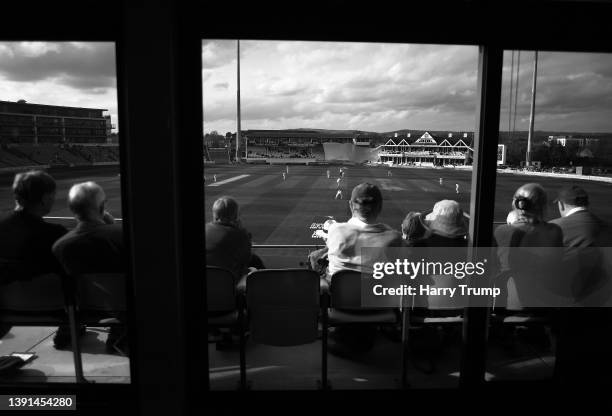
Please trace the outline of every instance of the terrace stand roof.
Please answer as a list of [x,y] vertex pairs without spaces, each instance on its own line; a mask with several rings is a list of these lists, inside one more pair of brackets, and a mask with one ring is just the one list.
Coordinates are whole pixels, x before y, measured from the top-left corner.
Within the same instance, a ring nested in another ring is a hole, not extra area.
[[108,109],[89,107],[77,107],[73,106],[55,105],[43,104],[27,102],[15,102],[3,100],[0,100],[0,104],[11,104],[15,105],[15,104],[31,106],[51,108],[61,108],[70,109],[89,110],[104,111],[108,111]]

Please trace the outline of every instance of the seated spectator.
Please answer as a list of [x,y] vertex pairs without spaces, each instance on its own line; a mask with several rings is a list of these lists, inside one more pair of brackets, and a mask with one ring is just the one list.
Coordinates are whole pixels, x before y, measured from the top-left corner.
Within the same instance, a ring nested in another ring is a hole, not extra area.
[[222,196],[215,201],[212,207],[213,221],[205,225],[206,265],[221,267],[231,271],[235,277],[239,290],[244,291],[246,287],[246,274],[252,270],[265,268],[260,258],[251,252],[251,234],[243,227],[239,218],[239,207],[237,202],[229,196]]
[[[562,308],[559,312],[555,369],[555,376],[561,384],[592,382],[605,377],[612,369],[612,361],[609,357],[609,352],[612,347],[612,316],[609,308],[584,307]],[[555,200],[561,217],[549,222],[561,226],[566,254],[564,261],[573,265],[566,268],[574,271],[574,278],[572,284],[576,297],[579,301],[584,294],[591,293],[605,281],[611,279],[602,268],[604,253],[598,248],[610,245],[601,238],[606,225],[589,210],[589,200],[587,192],[579,186],[570,186],[562,189]]]
[[327,243],[329,263],[328,275],[331,276],[339,270],[353,270],[361,272],[364,268],[372,265],[362,264],[361,253],[361,247],[403,247],[403,241],[400,233],[387,225],[376,221],[382,209],[382,194],[377,186],[367,183],[362,183],[353,189],[349,203],[352,216],[346,223],[337,222],[329,226]]
[[549,222],[560,226],[563,232],[563,240],[564,246],[569,248],[578,247],[591,247],[600,245],[600,238],[605,225],[602,221],[589,210],[589,200],[588,195],[582,187],[574,186],[564,188],[559,192],[558,196],[552,203],[556,203],[561,217]]
[[[18,280],[29,280],[36,276],[51,273],[61,273],[61,267],[53,255],[51,248],[54,243],[67,232],[66,228],[60,225],[46,222],[43,217],[50,212],[54,204],[56,192],[56,184],[53,178],[45,172],[37,170],[16,174],[12,188],[16,203],[13,211],[0,217],[0,282],[0,286]],[[0,326],[0,338],[10,330],[10,325]]]
[[[514,307],[520,307],[521,301],[520,296],[534,295],[526,286],[529,278],[537,276],[542,282],[546,279],[553,282],[556,272],[556,265],[561,264],[562,254],[557,248],[563,246],[563,234],[561,228],[557,225],[544,222],[544,217],[547,201],[547,196],[543,187],[536,183],[528,183],[518,188],[513,197],[512,208],[518,211],[518,215],[524,218],[524,222],[512,225],[504,224],[495,229],[494,235],[500,271],[506,276],[513,275],[514,279],[508,287],[508,306]],[[517,248],[537,248],[539,249],[517,250]],[[499,284],[504,286],[504,281]]]
[[425,237],[427,230],[426,226],[424,225],[423,220],[421,213],[417,212],[409,212],[405,218],[401,225],[402,236],[408,246],[414,245],[418,241]]
[[[76,227],[61,238],[53,245],[53,252],[69,276],[77,279],[80,274],[93,273],[127,273],[126,251],[123,239],[122,227],[114,223],[114,219],[105,209],[106,195],[102,188],[94,182],[86,182],[73,185],[68,194],[68,206],[74,215],[77,222]],[[125,328],[113,327],[110,332],[106,342],[107,352],[114,352],[116,348],[126,351],[128,344],[125,335]],[[55,348],[62,348],[62,343],[56,341]],[[116,317],[121,321],[126,317]]]
[[458,203],[453,200],[440,200],[434,206],[432,212],[425,217],[425,224],[429,230],[428,235],[422,240],[418,242],[417,246],[442,247],[460,247],[467,246],[468,228],[469,223],[468,219]]
[[[363,183],[358,185],[353,189],[349,203],[352,216],[346,223],[334,223],[329,226],[327,242],[329,263],[327,280],[335,273],[342,270],[366,271],[373,266],[361,257],[361,248],[368,247],[403,247],[403,241],[400,233],[387,225],[376,221],[382,210],[383,202],[382,193],[378,187],[369,183]],[[359,327],[361,328],[339,327],[331,335],[330,352],[341,355],[354,352],[365,352],[372,348],[376,334],[376,328]]]
[[[414,247],[431,247],[430,254],[434,260],[446,262],[464,262],[468,251],[461,249],[447,249],[456,247],[461,248],[467,248],[468,242],[469,221],[458,202],[451,200],[440,200],[434,206],[432,212],[426,215],[424,222],[428,230],[426,236],[415,243]],[[449,315],[456,315],[456,306],[461,304],[462,297],[458,295],[452,298],[436,296],[425,296],[417,295],[414,301],[416,314],[443,316]],[[440,275],[427,276],[426,283],[435,287],[456,288],[460,281]]]

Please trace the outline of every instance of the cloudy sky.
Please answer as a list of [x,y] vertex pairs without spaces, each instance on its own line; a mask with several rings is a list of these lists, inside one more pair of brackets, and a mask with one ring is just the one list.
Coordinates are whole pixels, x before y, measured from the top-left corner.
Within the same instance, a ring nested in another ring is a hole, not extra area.
[[[317,128],[387,131],[404,128],[438,130],[474,130],[475,106],[477,48],[472,46],[412,45],[384,44],[299,42],[241,41],[242,129]],[[109,110],[114,124],[118,125],[115,56],[114,43],[50,42],[0,42],[0,100],[15,101],[21,99],[35,103],[104,108]],[[612,131],[612,55],[598,54],[541,52],[539,60],[536,129],[567,131]],[[204,41],[202,51],[205,131],[217,130],[223,133],[236,130],[236,41]],[[533,52],[523,51],[521,55],[518,102],[517,129],[526,130],[528,125],[532,75]],[[504,68],[504,86],[500,128],[507,131],[511,58],[507,51]]]
[[[318,128],[339,129],[354,129],[383,132],[399,129],[460,130],[473,131],[475,123],[477,48],[471,46],[414,45],[350,43],[241,41],[242,129]],[[612,130],[612,55],[597,54],[540,52],[538,62],[538,76],[535,129],[545,130],[599,132]],[[236,130],[236,41],[204,40],[202,55],[203,64],[204,128],[206,132],[216,130],[222,133]],[[534,52],[522,51],[520,61],[519,83],[516,130],[528,129]],[[502,103],[500,128],[507,131],[511,66],[511,52],[505,53]]]
[[115,54],[114,43],[90,42],[0,42],[0,100],[15,101],[22,99],[32,103],[108,109],[113,123],[118,126]]

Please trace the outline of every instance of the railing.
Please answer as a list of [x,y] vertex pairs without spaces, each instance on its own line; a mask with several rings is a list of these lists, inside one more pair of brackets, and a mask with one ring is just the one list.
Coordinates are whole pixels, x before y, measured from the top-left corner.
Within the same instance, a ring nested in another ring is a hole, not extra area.
[[[321,244],[253,244],[252,247],[254,249],[311,249],[316,250],[325,247],[325,243]],[[75,221],[74,217],[56,216],[45,216],[44,218],[48,220],[65,221]],[[497,225],[506,224],[506,221],[494,221],[492,225]],[[122,222],[124,220],[121,218],[114,218],[114,220],[118,222]]]
[[[326,244],[296,244],[292,245],[284,244],[255,244],[251,247],[256,248],[270,249],[275,248],[312,248],[316,249],[321,248]],[[55,220],[60,220],[67,221],[74,220],[74,217],[56,216],[45,216],[44,219]],[[506,221],[494,221],[493,224],[496,225],[506,224]],[[117,221],[123,221],[123,218],[113,218]]]

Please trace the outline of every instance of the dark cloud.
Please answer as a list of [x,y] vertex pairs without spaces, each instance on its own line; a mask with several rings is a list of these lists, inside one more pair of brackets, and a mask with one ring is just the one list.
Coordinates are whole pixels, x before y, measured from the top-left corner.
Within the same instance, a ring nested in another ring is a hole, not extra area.
[[[540,52],[538,58],[538,69],[536,95],[536,128],[556,130],[568,129],[574,131],[612,131],[609,114],[612,109],[612,54]],[[519,79],[519,90],[517,106],[517,129],[526,129],[531,107],[531,93],[533,78],[533,66],[534,56],[533,52],[522,52]],[[507,51],[505,59],[505,70],[503,82],[500,129],[508,129],[508,114],[510,99],[510,72],[511,56]]]
[[[282,127],[287,120],[312,120],[312,126],[331,120],[341,120],[365,124],[357,128],[368,129],[368,123],[389,130],[383,123],[411,124],[400,127],[409,128],[420,120],[429,125],[421,127],[435,129],[438,122],[447,128],[472,126],[475,120],[477,81],[477,50],[473,47],[418,45],[315,44],[306,42],[280,42],[273,53],[259,45],[267,60],[274,59],[285,72],[274,71],[265,74],[266,68],[250,65],[248,58],[256,55],[245,41],[243,66],[252,71],[262,70],[262,75],[253,78],[256,86],[250,89],[243,83],[243,120],[260,125]],[[536,129],[553,129],[558,127],[575,131],[612,131],[612,123],[612,54],[566,53],[540,52],[539,57],[536,118]],[[517,111],[517,128],[525,129],[529,117],[532,79],[533,51],[522,51]],[[235,99],[229,95],[226,99],[213,99],[204,111],[208,122],[236,119]],[[235,62],[235,41],[221,45],[212,41],[208,58],[213,66]],[[510,51],[505,54],[501,107],[500,127],[507,130],[510,81]]]
[[235,40],[204,40],[202,43],[202,61],[203,69],[208,70],[221,67],[236,60],[236,56],[237,48]]
[[93,94],[99,94],[101,89],[114,88],[116,84],[115,48],[113,43],[87,43],[87,47],[82,47],[69,43],[53,43],[53,48],[37,53],[25,53],[21,44],[13,42],[2,43],[4,50],[0,51],[0,73],[6,80],[21,82],[32,82],[50,79],[55,79],[58,84],[65,85],[78,89],[93,90]]

